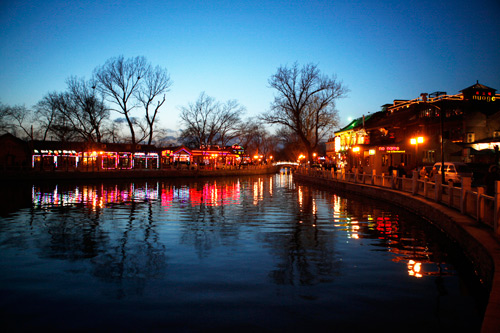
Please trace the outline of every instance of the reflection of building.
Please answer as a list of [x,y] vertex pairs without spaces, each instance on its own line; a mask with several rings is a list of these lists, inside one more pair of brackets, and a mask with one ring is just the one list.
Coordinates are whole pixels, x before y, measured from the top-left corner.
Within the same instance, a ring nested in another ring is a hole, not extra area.
[[82,204],[94,208],[103,208],[111,204],[133,202],[142,202],[161,199],[161,205],[169,208],[174,201],[185,203],[190,203],[191,206],[205,205],[210,206],[218,206],[232,204],[239,204],[240,196],[240,186],[239,182],[227,184],[218,184],[214,181],[213,183],[204,183],[201,187],[193,186],[190,187],[170,185],[166,186],[158,183],[150,183],[138,184],[132,183],[121,186],[116,185],[110,186],[102,185],[86,185],[63,189],[62,187],[56,186],[49,190],[34,186],[32,190],[32,201],[35,208],[43,208],[53,206],[72,206],[78,204]]
[[462,90],[457,95],[449,95],[444,92],[437,92],[429,94],[423,94],[418,98],[411,100],[396,100],[391,104],[382,106],[382,111],[352,121],[348,126],[335,132],[335,136],[327,144],[327,155],[340,166],[346,165],[350,168],[362,168],[366,172],[374,171],[387,173],[390,166],[394,167],[403,163],[408,170],[420,166],[433,164],[440,161],[443,154],[445,161],[462,161],[468,163],[498,163],[498,153],[495,147],[500,145],[500,96],[495,89],[477,83]]

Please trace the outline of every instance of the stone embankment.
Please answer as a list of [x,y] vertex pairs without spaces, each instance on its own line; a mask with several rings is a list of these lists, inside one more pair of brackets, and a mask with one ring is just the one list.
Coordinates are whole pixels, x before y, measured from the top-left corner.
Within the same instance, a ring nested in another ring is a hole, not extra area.
[[372,198],[389,202],[404,208],[432,222],[459,244],[474,266],[478,275],[490,290],[489,300],[484,318],[481,332],[485,333],[494,332],[500,332],[500,238],[492,230],[456,210],[425,198],[413,195],[409,193],[392,189],[369,185],[316,177],[295,172],[294,179],[341,191],[347,191]]

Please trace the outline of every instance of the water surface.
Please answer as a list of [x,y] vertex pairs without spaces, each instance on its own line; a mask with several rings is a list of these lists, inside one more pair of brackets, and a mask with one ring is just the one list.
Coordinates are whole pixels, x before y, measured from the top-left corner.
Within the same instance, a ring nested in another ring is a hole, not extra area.
[[380,329],[387,331],[479,331],[484,307],[484,293],[463,256],[452,243],[425,221],[395,207],[363,198],[325,191],[294,182],[290,175],[279,174],[265,176],[169,181],[134,181],[98,183],[20,184],[10,198],[5,192],[0,227],[0,321],[10,329],[180,331],[229,330],[268,331],[286,330],[353,331]]

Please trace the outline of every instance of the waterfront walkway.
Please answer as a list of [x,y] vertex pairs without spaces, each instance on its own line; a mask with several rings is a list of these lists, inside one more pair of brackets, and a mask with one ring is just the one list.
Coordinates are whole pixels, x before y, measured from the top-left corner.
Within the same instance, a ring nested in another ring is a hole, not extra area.
[[429,220],[446,233],[460,245],[474,266],[478,275],[490,291],[489,299],[484,318],[481,332],[485,333],[494,332],[500,332],[500,238],[498,232],[498,225],[500,190],[500,182],[497,182],[497,193],[495,197],[486,196],[482,189],[473,190],[465,184],[464,188],[456,188],[451,184],[440,185],[438,179],[434,182],[419,180],[417,175],[413,178],[400,178],[381,175],[351,174],[306,168],[300,168],[295,171],[294,178],[299,181],[304,181],[341,191],[347,191],[393,203],[417,214]]

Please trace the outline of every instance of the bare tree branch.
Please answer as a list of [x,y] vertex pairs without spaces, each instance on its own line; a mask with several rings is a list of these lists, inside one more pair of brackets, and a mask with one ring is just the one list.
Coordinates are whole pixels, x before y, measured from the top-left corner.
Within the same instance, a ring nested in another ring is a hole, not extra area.
[[[164,93],[168,92],[172,82],[166,70],[158,66],[154,68],[148,65],[148,69],[144,76],[143,83],[136,92],[136,97],[142,104],[145,110],[145,117],[148,127],[148,144],[151,144],[154,136],[154,125],[161,106],[165,103],[165,97]],[[163,93],[163,98],[156,100],[156,105],[153,105],[156,98],[160,96]]]
[[341,82],[337,81],[335,76],[329,77],[321,74],[316,65],[308,64],[299,69],[298,63],[294,63],[291,68],[281,66],[269,80],[270,87],[277,90],[277,95],[272,103],[270,112],[262,115],[260,119],[267,123],[283,126],[298,136],[307,151],[310,160],[314,150],[332,127],[336,125],[338,119],[335,104],[336,100],[345,96],[349,90]]
[[124,59],[122,55],[118,57],[109,59],[103,66],[99,67],[94,71],[95,81],[97,85],[97,89],[112,103],[116,106],[114,110],[124,116],[130,129],[132,143],[135,144],[137,142],[135,133],[134,124],[131,113],[135,106],[133,97],[139,89],[140,81],[148,71],[150,66],[144,57],[139,57]]
[[233,99],[222,104],[203,92],[194,104],[190,103],[188,107],[181,107],[181,120],[185,128],[180,137],[185,141],[189,141],[198,146],[220,145],[223,146],[236,137],[241,114],[246,109]]

